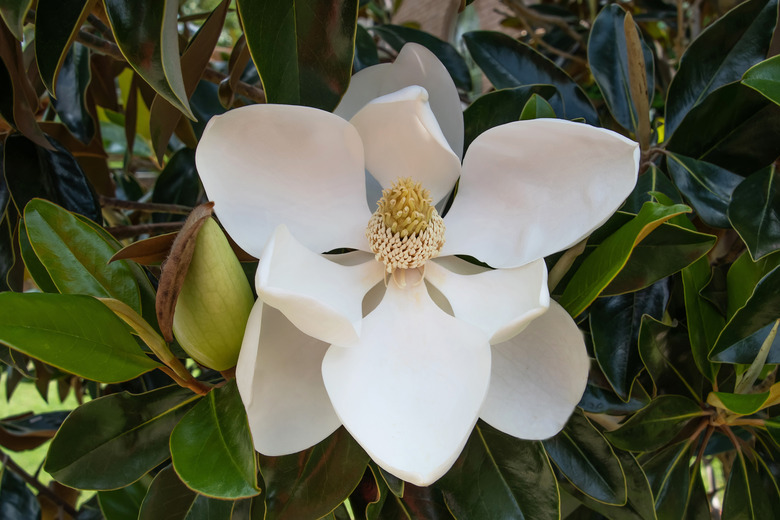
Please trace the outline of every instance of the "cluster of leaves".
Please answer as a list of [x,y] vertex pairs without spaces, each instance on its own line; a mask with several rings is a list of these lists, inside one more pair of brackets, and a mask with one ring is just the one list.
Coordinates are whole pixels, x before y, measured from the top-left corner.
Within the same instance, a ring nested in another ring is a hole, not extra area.
[[[62,399],[73,391],[84,404],[71,411],[0,418],[0,518],[214,518],[419,518],[650,519],[709,518],[716,499],[725,518],[771,518],[780,508],[780,383],[774,383],[780,356],[780,202],[775,164],[780,151],[780,64],[776,37],[777,0],[746,0],[727,12],[711,5],[638,0],[622,6],[559,0],[532,5],[506,0],[506,32],[469,31],[454,46],[412,26],[392,25],[392,9],[377,0],[222,0],[180,3],[174,0],[3,0],[0,4],[0,153],[0,359],[9,400],[22,380],[32,379],[43,396],[54,381]],[[203,200],[192,152],[208,118],[229,108],[255,102],[292,103],[333,110],[355,70],[389,59],[410,40],[429,47],[447,67],[463,96],[466,145],[487,128],[519,119],[559,117],[612,128],[641,142],[642,164],[638,185],[622,209],[582,244],[548,259],[552,295],[578,320],[595,361],[581,404],[561,434],[542,442],[520,441],[479,422],[455,467],[433,486],[419,489],[381,471],[342,428],[315,447],[295,455],[271,458],[254,454],[241,402],[230,376],[199,368],[197,384],[187,384],[186,354],[161,339],[156,307],[159,253],[170,246],[171,236],[148,240],[118,261],[115,254],[137,238],[180,229],[184,214]],[[50,443],[44,469],[58,481],[47,488],[13,461],[13,453]],[[72,489],[97,490],[97,496],[78,507]],[[494,89],[481,96],[482,73]],[[460,18],[468,26],[473,5]]]

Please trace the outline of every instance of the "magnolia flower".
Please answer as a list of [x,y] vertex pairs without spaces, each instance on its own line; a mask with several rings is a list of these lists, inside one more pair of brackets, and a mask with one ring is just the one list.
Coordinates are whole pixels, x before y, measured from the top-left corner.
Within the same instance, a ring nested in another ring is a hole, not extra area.
[[[569,314],[549,298],[543,257],[579,242],[613,213],[635,185],[639,154],[637,144],[615,133],[574,122],[547,119],[509,123],[484,132],[470,146],[461,166],[463,123],[458,93],[444,66],[424,47],[408,44],[394,62],[359,71],[335,114],[302,106],[256,105],[233,110],[210,121],[195,156],[202,181],[226,230],[247,251],[260,259],[255,283],[259,297],[248,319],[236,374],[257,451],[271,456],[301,451],[321,441],[343,424],[377,464],[391,473],[416,485],[428,485],[442,476],[456,460],[478,418],[511,435],[526,439],[545,439],[560,431],[584,392],[589,365],[583,338]],[[380,200],[366,201],[367,179],[375,179],[384,190]],[[459,181],[450,210],[440,217],[435,204],[445,200]],[[481,268],[454,255],[469,255],[494,268]],[[355,250],[346,254],[321,254],[343,248]]]

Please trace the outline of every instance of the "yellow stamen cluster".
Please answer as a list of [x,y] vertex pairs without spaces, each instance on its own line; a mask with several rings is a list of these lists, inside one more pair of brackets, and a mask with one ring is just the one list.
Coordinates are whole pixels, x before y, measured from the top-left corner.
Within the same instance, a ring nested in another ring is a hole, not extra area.
[[409,177],[396,181],[390,189],[385,189],[381,198],[378,202],[378,208],[369,221],[366,234],[372,251],[378,261],[385,263],[387,272],[391,273],[397,269],[409,269],[423,266],[428,259],[437,256],[444,244],[444,233],[445,229],[443,221],[434,208],[428,190],[423,189],[420,183],[414,183]]

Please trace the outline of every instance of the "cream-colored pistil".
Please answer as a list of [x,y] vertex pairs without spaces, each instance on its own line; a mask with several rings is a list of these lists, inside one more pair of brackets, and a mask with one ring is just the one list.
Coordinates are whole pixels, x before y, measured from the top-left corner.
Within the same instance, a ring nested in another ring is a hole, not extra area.
[[398,269],[409,269],[422,267],[428,259],[437,256],[444,244],[444,222],[433,206],[428,190],[423,189],[420,183],[415,183],[409,178],[397,180],[390,188],[383,190],[382,198],[377,202],[378,208],[369,221],[366,233],[371,249],[377,260],[384,263],[389,274]]

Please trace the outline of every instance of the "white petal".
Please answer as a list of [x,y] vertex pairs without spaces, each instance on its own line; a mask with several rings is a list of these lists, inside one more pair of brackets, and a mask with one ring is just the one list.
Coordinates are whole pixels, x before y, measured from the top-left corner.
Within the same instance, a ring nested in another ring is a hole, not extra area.
[[269,305],[278,309],[303,332],[322,341],[346,345],[355,342],[360,334],[362,315],[362,302],[366,293],[384,277],[384,265],[372,259],[359,265],[349,266],[340,265],[312,252],[298,242],[284,226],[279,226],[267,246],[258,266],[256,277],[256,285],[258,296]]
[[590,363],[582,334],[566,311],[556,302],[552,301],[549,310],[511,340],[493,347],[492,373],[489,392],[481,412],[481,418],[494,427],[513,436],[525,439],[538,440],[549,438],[562,429],[584,392]]
[[373,99],[413,85],[421,86],[428,91],[432,110],[452,150],[461,158],[464,139],[464,128],[461,102],[453,80],[444,66],[433,53],[423,46],[415,43],[407,43],[401,50],[393,64],[380,64],[363,69],[353,76],[348,89],[334,113],[346,119],[350,119],[364,106]]
[[415,284],[407,277],[408,284],[403,290],[391,282],[381,303],[365,320],[359,343],[350,349],[332,345],[323,362],[323,374],[326,387],[337,414],[345,426],[376,463],[395,476],[421,486],[431,484],[449,469],[460,453],[475,423],[487,389],[490,369],[490,349],[487,338],[481,331],[444,313],[429,299],[424,283]]
[[350,121],[359,133],[364,145],[366,168],[383,187],[387,188],[400,177],[410,177],[417,182],[421,182],[426,189],[430,190],[434,203],[439,201],[451,190],[460,174],[460,161],[450,148],[439,127],[428,103],[428,94],[422,87],[412,86],[373,100],[363,108]]
[[236,371],[238,388],[248,416],[250,428],[256,450],[268,456],[286,455],[306,449],[323,440],[337,429],[341,424],[333,409],[322,380],[321,363],[329,345],[302,333],[278,311],[258,300],[254,306],[248,322]]
[[455,317],[481,328],[488,336],[492,345],[508,340],[526,327],[532,320],[541,315],[547,310],[550,300],[547,285],[547,270],[544,260],[538,260],[517,268],[492,270],[483,269],[479,274],[459,274],[469,269],[472,264],[453,257],[444,257],[450,261],[441,262],[436,260],[426,263],[426,280],[435,286],[447,298]]
[[639,149],[637,144],[613,132],[578,123],[553,119],[537,119],[498,126],[480,135],[471,145],[465,158],[457,196],[444,222],[447,227],[447,241],[441,254],[469,254],[494,267],[514,267],[574,245],[602,224],[623,202],[635,185],[639,158]]
[[263,246],[278,225],[285,223],[301,242],[314,251],[323,252],[342,247],[366,249],[365,227],[370,215],[365,199],[365,173],[361,138],[350,124],[330,113],[307,107],[265,104],[242,107],[211,119],[197,148],[196,164],[208,197],[215,202],[215,212],[229,233],[244,250],[257,257],[261,255]]

